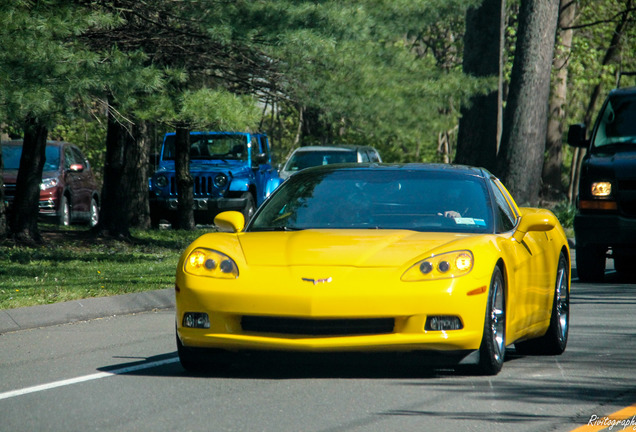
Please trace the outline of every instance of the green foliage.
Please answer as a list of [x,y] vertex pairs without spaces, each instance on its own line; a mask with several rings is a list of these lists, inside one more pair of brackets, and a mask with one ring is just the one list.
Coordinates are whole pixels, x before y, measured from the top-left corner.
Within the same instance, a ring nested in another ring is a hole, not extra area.
[[567,201],[563,201],[556,204],[553,210],[555,215],[563,227],[568,229],[573,228],[573,224],[575,215],[577,211],[575,206]]
[[180,123],[187,123],[192,130],[247,130],[254,129],[259,121],[260,112],[253,97],[233,94],[223,89],[202,88],[198,90],[187,90],[179,94],[160,94],[147,99],[151,104],[154,118],[173,127]]
[[49,139],[71,142],[79,147],[88,159],[96,177],[100,184],[104,165],[105,155],[106,119],[98,117],[100,113],[96,110],[94,113],[94,117],[86,118],[78,116],[70,115],[59,122],[49,133]]
[[[51,137],[79,143],[99,173],[105,148],[105,107],[110,103],[118,120],[127,123],[144,120],[172,130],[176,124],[185,124],[194,129],[264,129],[273,139],[273,149],[279,162],[297,145],[332,143],[369,144],[379,148],[386,161],[442,161],[437,149],[439,136],[454,138],[460,106],[468,104],[472,95],[485,93],[496,85],[495,79],[476,79],[462,74],[463,28],[466,9],[479,5],[481,0],[371,0],[341,1],[277,0],[218,2],[175,2],[164,0],[140,3],[128,0],[117,2],[66,2],[62,0],[29,1],[21,0],[1,3],[0,52],[0,124],[17,131],[27,112],[45,117],[52,128]],[[588,104],[590,92],[601,76],[605,92],[615,85],[618,70],[636,70],[636,27],[630,21],[620,53],[603,71],[599,66],[625,3],[614,0],[581,0],[570,65],[566,124],[581,121]],[[505,72],[508,77],[514,53],[518,0],[507,2]]]
[[184,232],[172,230],[133,231],[134,243],[124,243],[112,240],[93,241],[87,233],[74,228],[57,232],[46,230],[42,234],[50,239],[46,246],[37,248],[19,247],[0,245],[0,309],[46,304],[92,297],[114,295],[174,287],[174,280],[177,262],[181,253],[190,242],[207,231]]
[[98,85],[99,79],[96,73],[99,57],[76,40],[75,36],[90,26],[107,24],[112,25],[113,21],[105,15],[100,15],[89,9],[81,9],[70,2],[51,0],[34,3],[28,1],[6,2],[0,10],[0,44],[3,48],[0,52],[0,109],[8,124],[19,124],[27,115],[31,115],[51,124],[61,115],[64,115],[74,108],[73,102]]
[[[621,17],[621,13],[625,11],[626,3],[621,1],[609,0],[601,1],[585,0],[577,2],[579,15],[577,20],[569,66],[569,76],[567,114],[566,124],[579,123],[583,121],[589,104],[592,90],[600,81],[602,85],[601,96],[592,112],[597,112],[605,96],[611,89],[616,87],[618,71],[636,71],[636,25],[634,25],[634,11],[621,40],[620,54],[611,59],[609,64],[603,68],[602,61],[608,49],[617,25]],[[632,85],[636,84],[634,80],[627,80],[620,86]]]

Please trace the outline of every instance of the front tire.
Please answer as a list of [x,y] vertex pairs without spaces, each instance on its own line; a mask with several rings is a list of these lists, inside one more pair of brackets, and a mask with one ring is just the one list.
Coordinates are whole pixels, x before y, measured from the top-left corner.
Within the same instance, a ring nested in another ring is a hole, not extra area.
[[246,204],[242,212],[244,216],[245,221],[245,225],[246,224],[250,221],[256,210],[256,206],[255,201],[253,196],[250,192],[246,192],[243,196],[246,200]]
[[605,252],[601,247],[593,246],[577,247],[575,252],[576,254],[576,262],[578,278],[581,282],[602,282],[604,277],[605,267]]
[[211,372],[227,369],[230,365],[230,361],[224,355],[230,355],[219,350],[200,348],[193,348],[185,347],[181,342],[178,335],[176,335],[177,350],[179,359],[182,366],[186,371],[194,373]]
[[633,265],[636,254],[632,251],[616,250],[612,253],[614,253],[614,267],[621,277],[628,279],[634,279],[636,276],[636,269]]
[[567,261],[564,255],[560,254],[556,278],[550,323],[548,330],[544,336],[515,344],[516,351],[520,354],[537,355],[559,355],[564,352],[568,341],[569,325],[569,288],[567,272]]
[[506,320],[505,297],[505,287],[503,275],[499,266],[496,266],[492,274],[486,309],[483,337],[479,351],[479,362],[477,366],[478,372],[484,375],[496,375],[501,369],[503,365],[505,353],[505,336]]

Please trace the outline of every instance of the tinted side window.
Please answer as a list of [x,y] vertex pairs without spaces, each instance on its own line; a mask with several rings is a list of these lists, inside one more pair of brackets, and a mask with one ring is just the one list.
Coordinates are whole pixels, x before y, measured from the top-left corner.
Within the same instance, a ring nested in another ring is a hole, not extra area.
[[80,151],[80,150],[76,148],[72,148],[73,155],[75,163],[78,163],[83,164],[85,169],[89,169],[88,162],[84,156]]
[[369,162],[369,158],[367,153],[366,150],[362,150],[359,152],[361,160],[360,161],[364,163],[367,162]]
[[373,162],[380,162],[379,156],[378,153],[372,150],[368,153],[370,153],[370,161]]
[[495,225],[497,232],[504,232],[512,230],[516,223],[516,215],[510,206],[504,195],[495,182],[491,181],[492,188],[497,206],[495,217],[496,218]]
[[70,166],[75,163],[77,163],[77,162],[73,153],[71,147],[65,146],[64,149],[64,169],[66,170],[70,169]]

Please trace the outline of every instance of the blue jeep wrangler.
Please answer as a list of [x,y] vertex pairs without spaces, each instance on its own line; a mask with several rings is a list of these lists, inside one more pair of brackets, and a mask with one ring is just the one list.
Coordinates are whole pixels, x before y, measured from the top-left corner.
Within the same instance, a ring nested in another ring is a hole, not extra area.
[[[222,211],[233,210],[243,212],[247,222],[261,202],[271,194],[282,181],[271,164],[269,141],[266,135],[242,132],[190,132],[190,172],[193,178],[194,206],[195,222],[201,224],[211,224],[215,216]],[[157,228],[161,220],[166,220],[175,226],[177,221],[177,203],[178,199],[175,169],[175,133],[167,133],[164,138],[157,170],[150,180],[150,213],[152,225]]]

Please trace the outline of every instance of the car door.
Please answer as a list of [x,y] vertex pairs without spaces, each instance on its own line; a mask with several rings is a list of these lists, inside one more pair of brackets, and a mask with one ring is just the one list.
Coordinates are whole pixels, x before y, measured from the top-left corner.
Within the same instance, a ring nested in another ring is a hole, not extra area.
[[260,205],[264,199],[268,194],[268,184],[272,178],[277,176],[275,169],[271,166],[271,156],[269,146],[269,142],[267,136],[263,134],[251,135],[252,151],[252,165],[254,172],[257,191],[257,205]]
[[518,224],[519,218],[523,216],[523,211],[519,209],[507,190],[497,179],[492,179],[492,186],[500,213],[505,220],[505,229],[510,228],[511,222],[515,228],[507,233],[504,247],[508,258],[506,264],[509,272],[508,287],[508,300],[509,336],[514,337],[515,332],[524,333],[530,328],[545,319],[545,304],[547,295],[546,289],[551,285],[549,271],[550,266],[546,254],[548,248],[549,234],[545,232],[528,232],[520,242],[516,241],[512,236]]
[[67,189],[70,190],[72,211],[75,217],[79,214],[83,214],[88,212],[90,207],[91,191],[88,179],[88,174],[84,157],[78,149],[70,145],[65,145],[64,150],[65,159],[64,166]]

